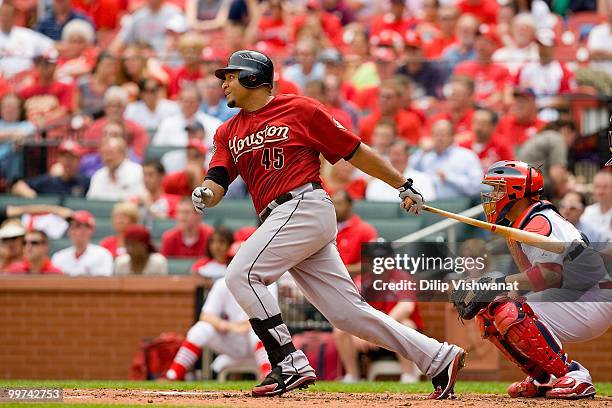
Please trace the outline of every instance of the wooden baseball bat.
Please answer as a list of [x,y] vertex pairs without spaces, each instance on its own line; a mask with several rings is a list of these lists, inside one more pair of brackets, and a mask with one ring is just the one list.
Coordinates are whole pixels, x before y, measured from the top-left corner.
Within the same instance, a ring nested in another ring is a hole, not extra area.
[[559,254],[563,253],[566,248],[565,243],[556,240],[550,237],[541,235],[531,232],[509,227],[497,225],[446,211],[425,205],[424,204],[423,209],[429,212],[440,215],[444,217],[453,219],[475,227],[481,228],[513,240],[533,246],[537,247],[541,249]]

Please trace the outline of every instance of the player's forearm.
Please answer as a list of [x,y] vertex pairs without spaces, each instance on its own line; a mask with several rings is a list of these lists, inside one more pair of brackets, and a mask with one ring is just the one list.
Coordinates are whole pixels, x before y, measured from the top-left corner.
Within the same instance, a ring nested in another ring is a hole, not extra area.
[[389,162],[387,161],[365,144],[362,143],[349,162],[367,174],[383,181],[396,189],[402,186],[406,181],[405,177],[391,166]]

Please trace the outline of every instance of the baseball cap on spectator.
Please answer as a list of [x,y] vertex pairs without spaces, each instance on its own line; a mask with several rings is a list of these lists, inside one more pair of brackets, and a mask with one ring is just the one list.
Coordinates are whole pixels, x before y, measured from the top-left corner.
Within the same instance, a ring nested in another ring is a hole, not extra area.
[[18,222],[13,221],[9,221],[4,223],[0,230],[0,241],[6,239],[10,239],[25,236],[27,230]]
[[76,142],[71,140],[67,140],[62,142],[61,142],[58,148],[58,152],[61,153],[70,153],[74,155],[79,157],[83,155],[84,153],[84,149]]
[[143,225],[137,224],[133,224],[128,227],[125,232],[124,238],[126,242],[129,241],[138,242],[143,244],[147,246],[150,252],[157,252],[157,251],[152,241],[151,236],[149,232]]
[[172,17],[168,19],[164,25],[165,29],[178,34],[182,34],[188,32],[189,28],[186,18],[181,14],[177,14]]
[[478,29],[477,36],[483,36],[491,41],[499,48],[503,46],[503,43],[495,28],[488,24],[480,24]]
[[197,150],[200,154],[206,154],[208,149],[207,148],[203,141],[199,139],[191,138],[193,139],[190,139],[187,145],[187,148],[193,148]]
[[326,48],[321,52],[319,56],[319,60],[323,63],[326,63],[339,64],[343,62],[343,57],[342,55],[337,49],[333,48]]
[[535,98],[535,94],[534,90],[530,88],[516,87],[513,92],[514,97],[527,97],[536,99]]
[[420,36],[418,32],[411,30],[407,30],[404,36],[405,44],[406,48],[407,47],[421,48],[423,44]]
[[86,225],[93,229],[95,229],[96,225],[95,217],[89,212],[85,210],[81,210],[74,212],[74,213],[71,218],[71,221],[73,221],[77,223]]
[[541,29],[537,31],[536,38],[536,42],[541,45],[547,47],[554,47],[556,44],[556,36],[553,30],[552,29],[548,29],[544,28],[546,29]]

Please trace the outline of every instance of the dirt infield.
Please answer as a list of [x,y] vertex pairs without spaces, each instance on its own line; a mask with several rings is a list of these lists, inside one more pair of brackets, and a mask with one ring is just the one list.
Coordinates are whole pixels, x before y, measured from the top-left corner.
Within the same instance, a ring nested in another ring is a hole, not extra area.
[[102,389],[64,389],[64,403],[81,403],[104,404],[112,403],[154,405],[179,405],[205,407],[209,406],[220,407],[238,407],[261,408],[294,407],[310,408],[314,407],[337,408],[356,407],[381,408],[404,407],[416,408],[438,406],[453,408],[465,407],[481,408],[521,406],[528,407],[534,406],[550,408],[591,407],[603,407],[612,408],[612,397],[608,396],[578,401],[566,401],[538,399],[511,399],[505,396],[486,394],[459,394],[456,399],[444,401],[427,400],[424,394],[378,393],[334,393],[312,392],[295,392],[281,397],[252,399],[247,391],[169,391]]

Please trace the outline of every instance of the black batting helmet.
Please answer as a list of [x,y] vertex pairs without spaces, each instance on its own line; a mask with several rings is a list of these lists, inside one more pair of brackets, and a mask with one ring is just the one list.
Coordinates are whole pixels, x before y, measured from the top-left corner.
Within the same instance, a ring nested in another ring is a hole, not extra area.
[[273,86],[273,80],[274,70],[272,61],[265,55],[257,51],[241,50],[233,53],[230,57],[227,66],[216,70],[214,75],[220,79],[225,80],[225,74],[229,71],[238,71],[238,79],[241,85],[246,88],[253,89],[264,85]]

